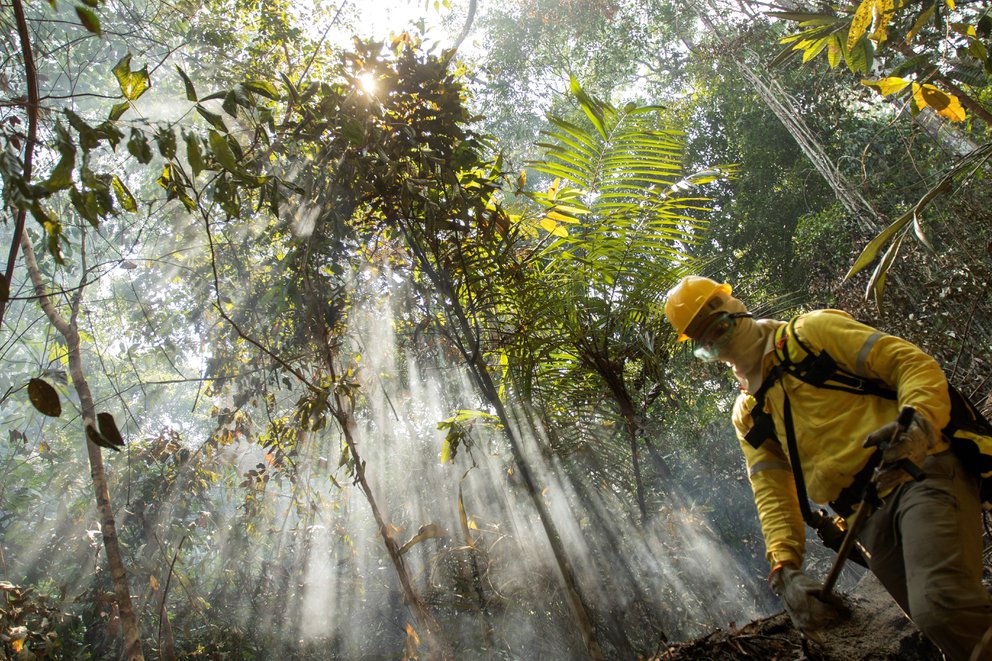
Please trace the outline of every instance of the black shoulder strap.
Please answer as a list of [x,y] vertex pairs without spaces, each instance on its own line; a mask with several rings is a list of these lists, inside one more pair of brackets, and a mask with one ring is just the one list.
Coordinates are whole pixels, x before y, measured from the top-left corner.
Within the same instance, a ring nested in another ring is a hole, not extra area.
[[800,462],[790,403],[787,393],[784,398],[784,409],[783,413],[790,463],[792,470],[803,520],[808,525],[815,527],[813,514],[810,506],[805,483]]
[[745,440],[757,450],[766,440],[775,440],[774,422],[769,414],[765,412],[764,407],[766,393],[781,377],[791,363],[787,353],[783,354],[779,352],[777,346],[783,341],[787,334],[789,328],[780,328],[775,331],[776,356],[779,360],[778,364],[774,365],[754,395],[755,403],[750,412],[752,420],[752,427],[745,436]]

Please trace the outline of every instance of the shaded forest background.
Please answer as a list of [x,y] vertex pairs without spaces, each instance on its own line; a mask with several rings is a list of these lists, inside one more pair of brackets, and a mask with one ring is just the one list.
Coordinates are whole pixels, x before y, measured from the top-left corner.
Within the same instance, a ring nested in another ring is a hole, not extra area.
[[[423,17],[385,30],[360,3],[219,0],[2,2],[0,134],[5,266],[0,294],[0,659],[632,658],[781,609],[765,585],[767,564],[729,414],[737,384],[720,366],[699,363],[675,340],[661,313],[665,292],[687,272],[723,279],[760,315],[783,318],[811,308],[836,307],[923,346],[978,405],[992,409],[990,134],[991,19],[988,3],[858,1],[827,9],[821,4],[599,0],[401,2],[389,10]],[[807,570],[823,575],[833,556],[811,539]]]

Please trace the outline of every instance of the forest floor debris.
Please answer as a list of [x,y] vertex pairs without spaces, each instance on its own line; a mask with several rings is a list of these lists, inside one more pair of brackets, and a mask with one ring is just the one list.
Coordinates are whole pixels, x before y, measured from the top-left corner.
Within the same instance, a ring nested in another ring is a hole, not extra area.
[[939,661],[943,658],[937,648],[922,635],[871,574],[867,574],[845,600],[851,610],[851,616],[824,633],[822,644],[805,639],[792,625],[784,612],[752,622],[742,627],[716,631],[702,638],[667,646],[654,657],[655,661],[716,661],[753,660],[774,661],[797,660],[835,661]]

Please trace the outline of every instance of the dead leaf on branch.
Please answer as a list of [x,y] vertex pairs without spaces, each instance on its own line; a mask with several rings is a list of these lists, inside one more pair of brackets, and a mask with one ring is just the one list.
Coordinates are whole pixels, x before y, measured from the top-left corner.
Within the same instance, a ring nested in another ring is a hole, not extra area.
[[29,381],[28,388],[28,396],[33,406],[40,412],[45,415],[52,417],[59,417],[61,414],[61,403],[57,391],[48,383],[42,379],[38,378],[33,378]]

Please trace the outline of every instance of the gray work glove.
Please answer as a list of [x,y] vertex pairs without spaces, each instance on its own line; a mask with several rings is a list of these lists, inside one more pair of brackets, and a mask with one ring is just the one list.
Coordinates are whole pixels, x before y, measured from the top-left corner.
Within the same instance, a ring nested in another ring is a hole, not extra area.
[[897,429],[897,422],[891,422],[871,433],[863,445],[867,448],[883,445],[882,462],[879,473],[874,479],[878,491],[883,493],[905,482],[914,480],[910,474],[898,467],[886,468],[886,464],[892,464],[903,459],[907,459],[920,468],[929,453],[941,438],[925,415],[915,414],[905,431],[893,439],[893,435]]
[[822,584],[805,574],[800,569],[787,565],[772,574],[769,583],[772,590],[783,602],[786,611],[795,627],[814,642],[821,642],[820,631],[843,617],[843,608],[838,598],[832,596],[828,601],[821,598]]

